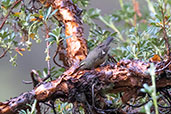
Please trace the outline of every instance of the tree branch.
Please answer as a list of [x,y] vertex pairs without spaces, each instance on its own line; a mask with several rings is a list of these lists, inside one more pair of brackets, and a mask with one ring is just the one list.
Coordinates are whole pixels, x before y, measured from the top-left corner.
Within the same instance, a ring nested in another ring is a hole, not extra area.
[[[49,82],[38,84],[34,89],[29,92],[26,92],[17,97],[13,98],[6,102],[1,102],[0,105],[0,114],[17,113],[20,109],[25,109],[27,105],[26,106],[27,103],[31,104],[34,100],[35,99],[39,102],[46,102],[50,100],[54,101],[56,99],[60,99],[65,102],[69,102],[79,104],[77,105],[82,104],[81,106],[83,106],[86,111],[94,111],[92,112],[101,111],[110,111],[103,107],[105,102],[100,101],[106,97],[100,95],[103,93],[105,95],[109,93],[117,93],[124,92],[128,90],[133,90],[135,91],[130,91],[131,97],[130,95],[128,100],[129,100],[134,96],[141,96],[141,94],[137,94],[138,91],[139,93],[140,88],[142,88],[144,83],[151,84],[151,79],[150,75],[147,75],[146,72],[150,65],[150,63],[145,63],[141,61],[137,60],[122,60],[116,65],[112,64],[104,67],[100,67],[93,70],[87,70],[79,71],[72,75],[63,75],[61,76],[57,79]],[[157,89],[165,88],[171,85],[170,79],[166,78],[167,77],[165,73],[161,73],[156,77],[162,77],[161,79],[157,80]],[[94,94],[92,94],[92,89],[93,91]],[[93,107],[93,104],[95,108],[91,108]],[[166,68],[167,70],[170,68]],[[94,99],[93,101],[91,100]]]
[[72,1],[73,0],[55,0],[54,3],[54,8],[57,9],[58,9],[58,20],[63,22],[65,26],[65,35],[71,38],[67,38],[66,40],[67,46],[67,59],[63,59],[63,60],[67,60],[69,64],[68,66],[71,66],[77,61],[81,62],[80,61],[86,58],[87,54],[87,47],[85,39],[83,37],[83,26],[81,20],[81,16],[82,10],[75,5]]
[[8,13],[4,18],[0,26],[0,30],[1,30],[5,23],[8,17],[15,6],[23,0],[18,0],[14,2],[14,3],[9,10]]
[[9,48],[5,50],[3,48],[3,52],[0,56],[0,59],[3,58],[6,54],[8,52]]

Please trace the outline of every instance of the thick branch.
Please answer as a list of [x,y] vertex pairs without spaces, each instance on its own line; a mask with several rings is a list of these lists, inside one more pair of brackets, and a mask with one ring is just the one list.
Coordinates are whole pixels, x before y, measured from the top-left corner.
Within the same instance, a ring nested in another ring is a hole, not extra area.
[[85,39],[83,37],[83,26],[81,20],[81,16],[82,10],[80,9],[75,5],[73,3],[71,0],[56,0],[54,1],[55,5],[54,7],[58,9],[58,20],[60,20],[64,23],[65,29],[65,34],[67,37],[71,37],[66,40],[67,44],[67,55],[69,66],[73,65],[73,63],[78,62],[86,58],[87,52],[87,47]]
[[[15,113],[19,110],[27,108],[26,103],[32,103],[33,100],[36,99],[40,102],[43,102],[51,100],[60,99],[63,101],[68,102],[75,103],[75,102],[83,104],[84,108],[86,109],[86,107],[90,105],[91,108],[94,105],[96,108],[92,110],[99,111],[101,110],[96,109],[99,108],[103,109],[105,107],[101,107],[104,102],[100,101],[101,97],[102,97],[101,94],[115,93],[126,92],[125,95],[130,95],[125,97],[129,99],[124,99],[124,103],[125,102],[131,98],[136,95],[136,96],[140,95],[137,92],[142,88],[144,83],[151,84],[151,78],[149,74],[145,74],[150,65],[150,63],[145,63],[141,61],[135,60],[121,60],[117,65],[113,65],[102,67],[97,68],[94,70],[87,70],[79,71],[74,74],[71,76],[67,76],[63,75],[57,79],[49,82],[43,83],[40,84],[31,91],[30,92],[26,92],[22,94],[18,97],[13,98],[8,101],[3,103],[1,101],[0,106],[0,113],[2,114]],[[162,76],[161,80],[157,80],[157,88],[162,88],[166,87],[171,86],[171,82],[170,80],[163,71],[156,77],[160,77],[161,74]],[[92,93],[92,86],[94,89],[93,88],[94,93]],[[92,97],[94,98],[94,102],[92,102]],[[87,110],[90,110],[89,107]],[[168,70],[168,67],[167,69],[164,70]]]
[[[136,97],[140,95],[140,88],[142,88],[144,83],[151,84],[151,79],[150,75],[146,73],[149,67],[150,67],[150,63],[146,63],[138,60],[122,60],[116,64],[118,65],[112,64],[106,66],[97,68],[92,70],[86,70],[78,71],[71,75],[63,75],[57,79],[49,82],[42,82],[35,87],[34,89],[29,92],[25,92],[18,97],[13,98],[6,102],[0,102],[0,114],[8,114],[17,113],[19,110],[28,108],[26,104],[32,104],[35,98],[39,102],[54,101],[57,99],[61,99],[62,101],[74,103],[77,108],[77,104],[81,104],[84,108],[86,112],[97,113],[110,112],[113,110],[107,110],[105,106],[105,99],[104,95],[111,93],[117,93],[124,92],[122,99],[124,103],[125,103],[134,96]],[[58,9],[58,20],[60,20],[64,23],[65,27],[65,32],[66,36],[72,36],[67,39],[67,54],[69,66],[82,60],[86,58],[87,52],[86,42],[83,37],[83,30],[82,23],[80,20],[81,10],[77,6],[73,4],[71,0],[55,0],[53,6],[53,7]],[[171,70],[170,65],[164,66],[166,62],[161,62],[161,64],[156,64],[156,74],[159,79],[157,81],[157,88],[162,88],[166,87],[171,86],[170,78],[170,74]],[[124,99],[125,96],[128,99]]]

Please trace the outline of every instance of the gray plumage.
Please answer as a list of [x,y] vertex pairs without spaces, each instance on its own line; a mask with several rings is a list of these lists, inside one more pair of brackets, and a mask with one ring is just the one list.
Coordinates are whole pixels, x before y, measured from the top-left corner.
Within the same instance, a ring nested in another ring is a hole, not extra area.
[[108,37],[104,42],[99,45],[91,51],[89,53],[86,58],[87,59],[85,59],[82,61],[80,63],[79,69],[90,69],[95,68],[104,62],[107,58],[108,53],[110,46],[109,48],[109,44],[112,42],[113,38],[112,37]]

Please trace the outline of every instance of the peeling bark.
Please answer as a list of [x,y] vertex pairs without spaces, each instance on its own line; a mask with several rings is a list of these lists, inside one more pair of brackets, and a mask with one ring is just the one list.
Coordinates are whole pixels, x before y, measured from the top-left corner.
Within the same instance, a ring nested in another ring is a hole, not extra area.
[[[146,72],[150,64],[151,63],[145,63],[141,61],[137,60],[122,60],[116,65],[112,64],[104,67],[100,67],[93,70],[85,70],[79,71],[69,76],[63,75],[57,79],[46,83],[41,83],[30,92],[26,92],[17,97],[13,98],[6,102],[0,104],[0,114],[16,113],[17,111],[25,108],[27,103],[31,104],[35,98],[40,102],[45,102],[51,100],[61,99],[62,101],[79,104],[84,107],[84,108],[87,113],[91,112],[100,114],[101,113],[107,111],[107,105],[105,101],[105,96],[109,93],[119,93],[124,92],[122,99],[124,103],[128,102],[131,98],[135,98],[142,95],[142,92],[140,95],[140,90],[143,86],[144,83],[151,84],[151,80],[150,76]],[[161,77],[157,81],[157,89],[165,88],[171,86],[170,78],[167,78],[165,71],[164,71],[157,77]],[[92,86],[93,88],[94,93],[92,93]],[[94,98],[94,101],[91,99]],[[169,68],[165,69],[168,70]]]
[[[123,114],[127,114],[122,109],[109,108],[108,104],[106,101],[106,95],[110,93],[123,93],[122,99],[123,103],[127,103],[131,98],[136,98],[145,95],[139,91],[143,86],[144,83],[151,84],[151,78],[147,71],[150,66],[150,62],[145,62],[138,60],[122,60],[116,64],[112,63],[108,65],[94,69],[90,70],[80,70],[70,75],[66,73],[62,75],[57,79],[52,81],[39,83],[34,89],[28,92],[23,93],[17,97],[11,99],[5,102],[0,102],[0,114],[16,114],[20,110],[30,108],[25,104],[32,104],[35,99],[39,102],[55,101],[57,99],[74,104],[73,114],[78,110],[78,106],[82,106],[85,110],[86,113],[97,114],[114,113]],[[66,60],[68,60],[68,65],[72,68],[71,66],[78,63],[82,60],[86,58],[87,54],[87,49],[86,42],[83,36],[83,28],[80,15],[82,11],[75,5],[73,4],[71,0],[54,0],[46,3],[52,3],[54,9],[58,8],[58,19],[64,23],[65,27],[65,32],[66,36],[72,36],[66,40],[67,44],[67,55],[65,56],[68,59],[63,59],[66,65]],[[155,63],[156,71],[156,75],[157,91],[163,88],[167,88],[171,86],[171,69],[170,61],[171,60]]]
[[[53,7],[58,9],[58,20],[60,20],[64,23],[65,29],[65,35],[71,38],[66,39],[67,47],[67,57],[66,55],[68,62],[69,66],[71,66],[75,63],[77,62],[77,63],[86,58],[87,54],[87,48],[86,41],[83,36],[83,26],[81,20],[81,16],[82,10],[75,5],[71,0],[56,0],[54,1],[54,5]],[[66,60],[65,58],[64,60]]]

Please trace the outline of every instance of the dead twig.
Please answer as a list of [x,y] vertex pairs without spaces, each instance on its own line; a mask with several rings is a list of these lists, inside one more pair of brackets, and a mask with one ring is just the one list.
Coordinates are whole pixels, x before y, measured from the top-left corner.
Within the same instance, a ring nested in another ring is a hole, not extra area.
[[51,100],[50,103],[52,105],[52,109],[54,113],[54,114],[58,114],[57,113],[55,109],[55,103],[53,102],[56,102]]
[[14,2],[14,3],[9,10],[8,13],[4,18],[0,26],[0,30],[1,30],[5,23],[8,17],[15,6],[23,0],[18,0]]
[[160,72],[165,70],[171,63],[171,60],[170,62],[166,64],[163,68],[156,70],[156,72]]
[[45,78],[41,79],[41,78],[36,70],[32,70],[30,74],[30,75],[32,79],[32,81],[27,81],[23,80],[23,83],[26,84],[32,84],[33,82],[33,87],[36,87],[36,85],[45,81],[49,78],[50,78],[50,75],[47,75]]
[[36,107],[37,113],[35,114],[41,114],[41,109],[40,102],[38,102],[36,103]]
[[44,81],[40,78],[40,77],[37,71],[36,70],[32,70],[30,74],[32,81],[27,81],[23,80],[23,83],[26,84],[32,84],[33,82],[33,87],[36,87],[36,85]]
[[134,108],[138,108],[143,106],[148,103],[151,99],[150,99],[145,102],[141,104],[134,105],[130,104],[128,102],[125,104]]
[[57,46],[56,51],[53,57],[53,62],[58,66],[62,68],[66,69],[66,67],[57,63],[57,61],[55,59],[57,55],[59,52],[59,46],[58,48]]
[[117,63],[118,62],[115,58],[108,54],[109,59],[114,63]]
[[6,49],[3,49],[3,53],[0,55],[0,59],[4,57],[8,51],[10,49],[8,48],[9,49],[4,50]]

